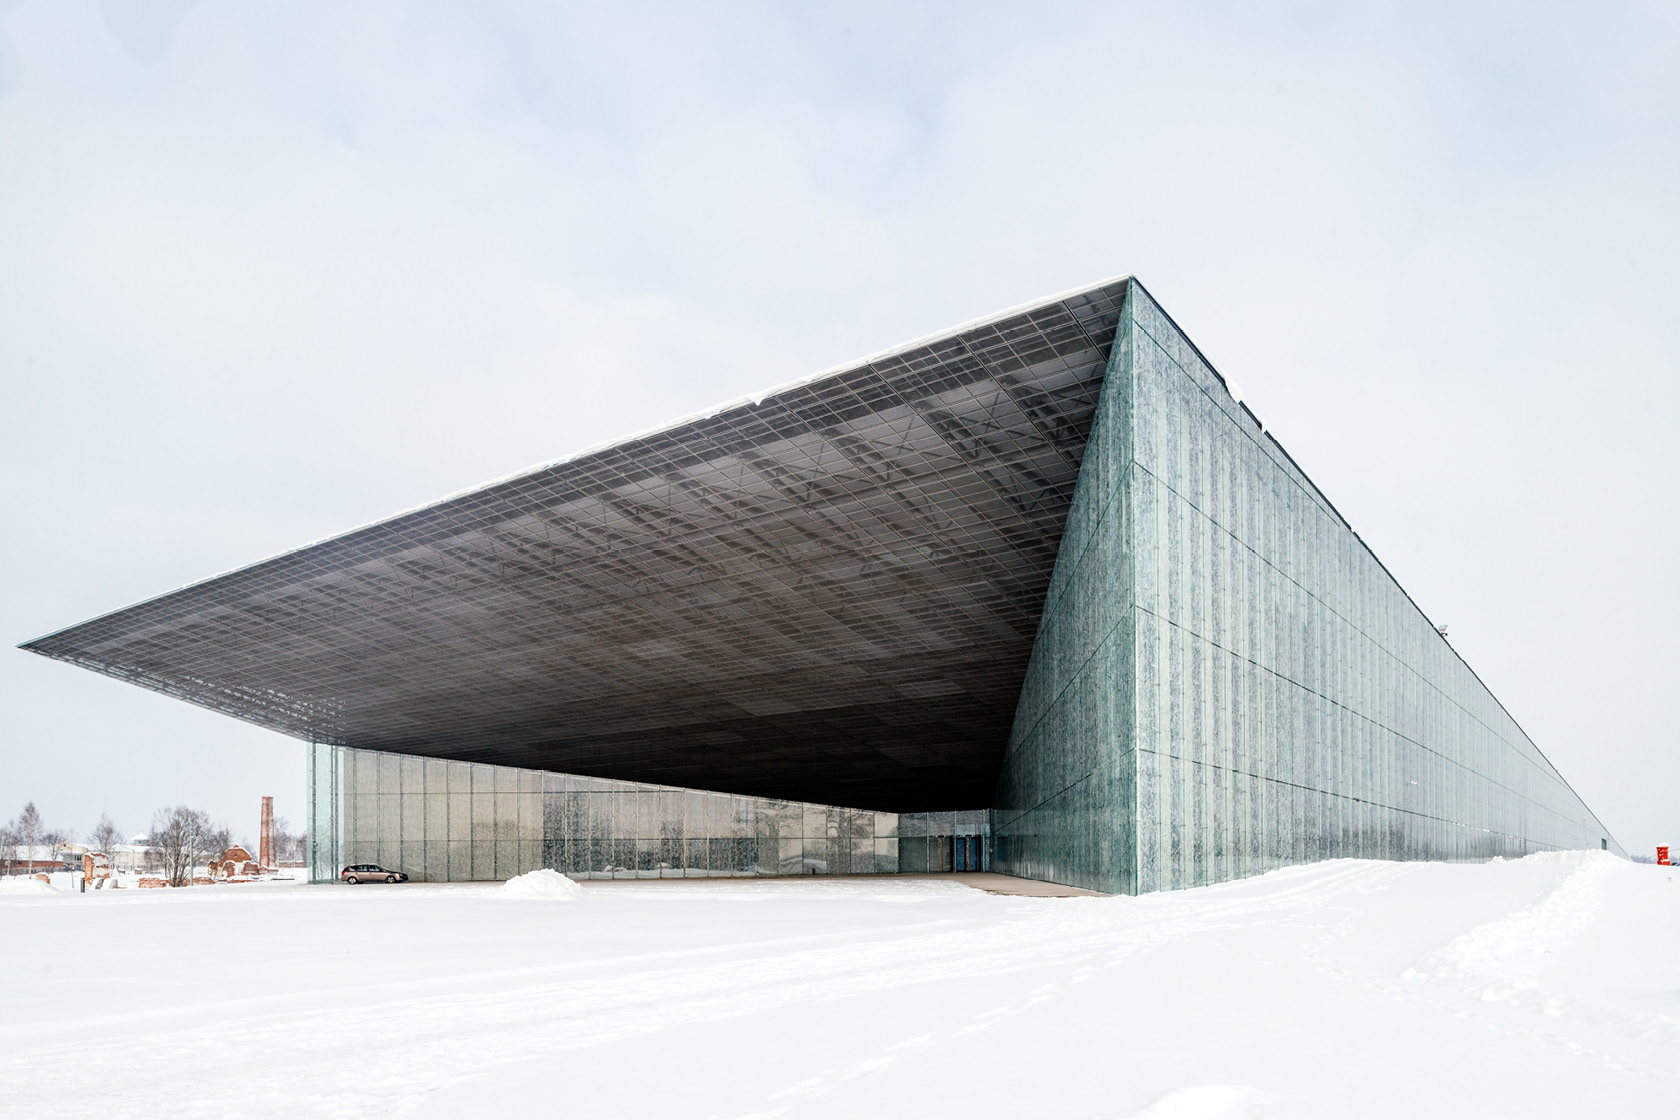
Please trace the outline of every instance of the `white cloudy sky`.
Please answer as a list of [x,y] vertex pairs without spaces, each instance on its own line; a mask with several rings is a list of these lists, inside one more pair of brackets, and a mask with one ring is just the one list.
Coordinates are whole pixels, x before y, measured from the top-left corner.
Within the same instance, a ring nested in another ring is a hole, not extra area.
[[[1680,9],[1672,5],[988,4],[204,4],[0,0],[0,525],[0,635],[8,645],[503,473],[1036,296],[1114,274],[1136,273],[1197,340],[1630,851],[1680,836],[1675,567],[1677,233]],[[0,647],[0,819],[33,797],[50,822],[88,830],[102,810],[138,830],[157,806],[185,800],[252,832],[260,793],[302,822],[302,749],[291,741],[92,674]]]

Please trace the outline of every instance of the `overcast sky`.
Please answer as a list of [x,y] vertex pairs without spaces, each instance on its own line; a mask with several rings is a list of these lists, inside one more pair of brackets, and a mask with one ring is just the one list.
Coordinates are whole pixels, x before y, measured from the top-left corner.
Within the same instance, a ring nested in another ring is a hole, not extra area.
[[0,503],[0,819],[33,798],[49,822],[88,832],[102,811],[139,831],[159,806],[185,801],[254,834],[260,794],[301,827],[304,749],[295,741],[8,646],[514,470],[1032,298],[1116,274],[1135,273],[1202,347],[1630,852],[1680,837],[1676,544],[1680,64],[1680,5],[984,4],[211,4],[0,0]]

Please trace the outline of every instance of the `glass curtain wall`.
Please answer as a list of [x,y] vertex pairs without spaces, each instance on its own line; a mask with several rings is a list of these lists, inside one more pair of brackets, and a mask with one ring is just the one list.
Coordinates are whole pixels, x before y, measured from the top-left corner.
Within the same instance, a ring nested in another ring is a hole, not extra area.
[[1478,859],[1562,848],[1622,849],[1359,538],[1145,292],[1134,282],[1128,294],[994,802],[998,868],[1020,875],[1127,893],[1196,886],[1327,858]]
[[[579,879],[829,875],[895,873],[901,871],[901,834],[909,837],[909,870],[951,870],[952,837],[989,836],[988,811],[898,814],[768,799],[313,744],[309,748],[309,861],[312,881],[332,881],[345,864],[376,863],[422,881],[502,880],[545,866]],[[987,848],[971,843],[957,858]]]

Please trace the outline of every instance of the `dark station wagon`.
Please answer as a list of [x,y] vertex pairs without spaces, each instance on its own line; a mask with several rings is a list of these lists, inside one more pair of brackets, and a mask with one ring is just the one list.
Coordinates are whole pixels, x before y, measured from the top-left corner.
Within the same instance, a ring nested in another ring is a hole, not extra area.
[[408,881],[409,876],[405,873],[389,870],[376,865],[364,864],[346,866],[341,870],[340,877],[343,882],[354,885],[363,882],[380,882],[395,883]]

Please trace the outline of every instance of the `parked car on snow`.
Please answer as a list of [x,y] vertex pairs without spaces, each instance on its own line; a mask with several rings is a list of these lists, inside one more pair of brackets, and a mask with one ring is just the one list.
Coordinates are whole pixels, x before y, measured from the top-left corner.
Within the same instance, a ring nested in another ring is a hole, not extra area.
[[406,882],[410,878],[407,874],[383,868],[377,865],[348,865],[341,870],[340,877],[343,882],[354,885],[363,882],[377,882],[381,881],[389,883]]

